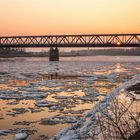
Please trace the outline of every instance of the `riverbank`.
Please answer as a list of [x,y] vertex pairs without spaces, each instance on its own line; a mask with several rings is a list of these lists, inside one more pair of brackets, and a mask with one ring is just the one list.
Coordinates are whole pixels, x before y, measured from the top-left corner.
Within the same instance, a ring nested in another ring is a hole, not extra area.
[[[130,104],[135,106],[136,102],[133,104],[133,100],[137,101],[135,99],[137,95],[134,97],[129,96],[131,91],[135,91],[136,93],[140,92],[139,90],[140,80],[140,75],[136,75],[132,80],[126,82],[114,90],[102,101],[94,107],[77,123],[59,133],[54,137],[53,136],[52,140],[59,140],[63,139],[67,140],[76,139],[105,139],[103,138],[110,139],[110,138],[117,139],[123,139],[121,138],[132,140],[136,139],[140,137],[140,135],[138,134],[140,126],[140,116],[138,116],[140,112],[139,107],[134,109],[137,110],[136,114],[137,114],[134,118],[133,114],[134,112],[130,112]],[[119,113],[121,116],[121,118],[116,118],[112,118],[113,116],[116,117],[115,113],[114,113],[117,108],[117,116],[119,117]],[[119,104],[120,100],[123,104],[123,108],[120,108]],[[120,123],[122,124],[119,124],[115,123],[115,121],[115,119],[119,119]],[[112,102],[113,104],[113,108],[111,107],[108,111],[107,107],[112,106]],[[106,121],[108,122],[107,125],[110,128],[106,127]],[[140,103],[138,100],[138,105],[140,105]],[[116,124],[115,125],[115,129],[113,124],[114,123]],[[126,128],[131,127],[129,130]],[[125,101],[126,99],[127,103],[126,105]],[[118,131],[112,131],[116,129]],[[130,102],[129,104],[128,106],[128,102]],[[115,105],[117,102],[117,106]],[[107,109],[107,113],[106,110],[106,108]],[[125,125],[126,125],[127,123],[127,127]]]
[[[140,83],[135,84],[137,85],[129,86],[131,87],[127,88],[127,92],[128,90],[129,94],[133,95],[133,99],[136,100],[134,99],[139,99],[140,100]],[[140,138],[140,126],[139,124],[139,129],[132,135],[127,139],[129,140],[139,140]],[[138,115],[139,119],[140,117],[140,112],[138,112],[139,117]],[[139,98],[138,97],[139,95]],[[140,122],[139,123],[140,125]]]
[[[127,49],[121,48],[100,48],[102,49],[92,48],[83,50],[79,50],[74,48],[76,50],[72,50],[68,52],[63,51],[60,47],[59,53],[60,57],[70,57],[87,56],[116,56],[140,56],[140,49],[138,48],[125,48]],[[11,48],[11,50],[3,50],[5,51],[1,50],[0,52],[0,56],[1,58],[20,57],[49,57],[49,51],[44,49],[44,52],[42,49],[42,52],[29,52],[27,51],[26,53],[26,50],[22,51],[14,50],[14,52]]]

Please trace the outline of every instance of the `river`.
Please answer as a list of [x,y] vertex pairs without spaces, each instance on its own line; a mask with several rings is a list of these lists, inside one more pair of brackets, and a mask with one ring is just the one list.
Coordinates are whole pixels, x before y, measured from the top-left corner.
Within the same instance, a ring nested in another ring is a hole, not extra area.
[[140,56],[87,56],[83,57],[61,57],[59,62],[49,62],[47,58],[43,57],[17,58],[1,58],[0,61],[0,130],[10,130],[6,135],[0,135],[0,139],[10,139],[14,138],[15,134],[21,131],[26,131],[29,135],[28,140],[36,139],[37,140],[46,137],[50,138],[56,134],[61,130],[71,125],[76,122],[82,117],[93,107],[99,102],[105,98],[105,96],[118,86],[132,78],[135,74],[140,74]]

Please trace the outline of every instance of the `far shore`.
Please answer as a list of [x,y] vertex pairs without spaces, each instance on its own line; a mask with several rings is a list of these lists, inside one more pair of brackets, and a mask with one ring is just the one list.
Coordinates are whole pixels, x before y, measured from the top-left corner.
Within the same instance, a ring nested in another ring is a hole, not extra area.
[[[22,54],[24,55],[20,54],[11,54],[13,55],[9,54],[4,54],[6,55],[0,55],[0,58],[8,58],[21,57],[49,57],[49,55],[43,55],[45,54],[40,55],[28,54]],[[83,55],[79,55],[81,54],[75,55],[65,55],[61,54],[63,55],[60,54],[60,57],[75,57],[84,56],[82,57],[87,56],[140,56],[140,54],[135,55],[137,54],[131,55],[133,54],[129,55],[131,54],[123,54],[125,55],[120,54],[116,54],[110,55],[112,54],[108,55],[104,54],[98,55],[85,55],[87,54]]]

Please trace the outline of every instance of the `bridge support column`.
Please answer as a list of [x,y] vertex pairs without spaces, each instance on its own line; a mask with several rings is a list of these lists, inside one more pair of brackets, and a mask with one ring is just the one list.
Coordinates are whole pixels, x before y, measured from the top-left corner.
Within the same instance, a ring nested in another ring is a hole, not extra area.
[[57,47],[55,48],[51,47],[49,53],[49,61],[59,61],[59,51]]

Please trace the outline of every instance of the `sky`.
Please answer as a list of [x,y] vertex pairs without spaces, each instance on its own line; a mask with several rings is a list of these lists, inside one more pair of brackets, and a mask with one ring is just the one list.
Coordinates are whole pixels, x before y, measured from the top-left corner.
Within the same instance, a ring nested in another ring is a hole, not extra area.
[[102,34],[111,33],[140,33],[140,0],[0,0],[0,36],[23,35],[43,35],[66,34],[97,34],[104,33]]

